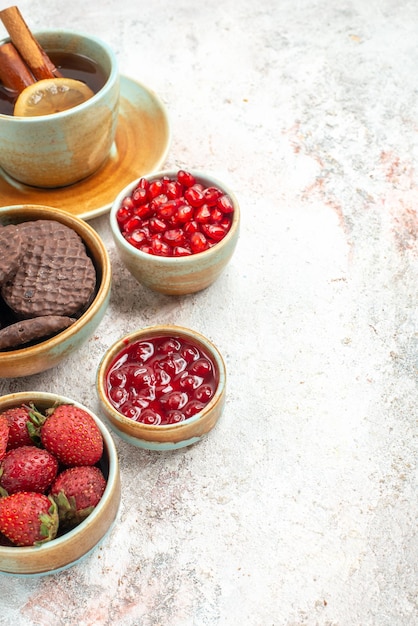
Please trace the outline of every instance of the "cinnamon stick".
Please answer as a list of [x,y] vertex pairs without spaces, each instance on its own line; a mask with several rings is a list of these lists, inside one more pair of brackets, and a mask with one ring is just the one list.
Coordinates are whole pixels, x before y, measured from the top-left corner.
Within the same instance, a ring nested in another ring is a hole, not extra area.
[[36,80],[48,78],[60,77],[61,75],[48,56],[34,37],[23,18],[17,6],[13,6],[0,11],[0,18],[9,34],[11,41],[17,49],[29,68]]
[[33,76],[17,50],[12,43],[6,43],[0,46],[0,80],[6,88],[19,93],[26,87],[36,82]]

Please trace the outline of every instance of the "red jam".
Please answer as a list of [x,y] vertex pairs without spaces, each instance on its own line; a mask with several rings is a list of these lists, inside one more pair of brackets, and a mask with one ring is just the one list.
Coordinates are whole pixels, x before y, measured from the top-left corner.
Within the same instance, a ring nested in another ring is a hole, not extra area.
[[106,373],[106,389],[109,400],[116,409],[125,416],[141,423],[152,425],[162,425],[173,424],[184,421],[202,410],[214,396],[218,382],[215,366],[211,358],[197,345],[181,337],[157,336],[130,344],[117,355]]
[[165,177],[150,182],[142,177],[131,194],[123,199],[116,215],[117,222],[122,235],[131,245],[144,252],[155,255],[173,257],[186,256],[205,251],[223,239],[231,227],[234,209],[231,198],[216,186],[206,187],[198,182],[190,172],[179,170],[175,178]]

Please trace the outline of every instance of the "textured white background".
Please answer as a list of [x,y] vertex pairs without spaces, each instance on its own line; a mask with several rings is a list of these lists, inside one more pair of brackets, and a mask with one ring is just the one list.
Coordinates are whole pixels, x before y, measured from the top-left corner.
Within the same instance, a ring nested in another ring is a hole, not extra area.
[[233,188],[242,206],[242,237],[227,271],[212,288],[191,297],[171,298],[151,293],[135,283],[118,261],[105,215],[92,221],[108,246],[114,273],[112,303],[96,334],[79,353],[51,372],[23,379],[0,380],[0,393],[34,389],[64,393],[99,411],[95,391],[95,372],[103,351],[121,335],[141,326],[165,322],[191,326],[215,342],[225,357],[229,374],[227,408],[217,428],[196,447],[163,455],[134,449],[114,436],[121,462],[123,499],[118,523],[104,544],[79,565],[59,575],[40,579],[1,578],[0,624],[24,626],[408,626],[417,623],[417,366],[418,49],[417,44],[418,4],[408,0],[280,0],[132,1],[22,0],[18,5],[33,30],[64,27],[93,33],[111,43],[118,56],[121,72],[156,91],[168,109],[173,137],[166,165],[210,171]]

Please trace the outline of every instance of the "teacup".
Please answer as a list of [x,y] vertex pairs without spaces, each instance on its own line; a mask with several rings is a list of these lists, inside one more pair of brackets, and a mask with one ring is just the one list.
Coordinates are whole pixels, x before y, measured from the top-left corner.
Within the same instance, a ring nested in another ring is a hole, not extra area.
[[66,186],[77,182],[89,176],[99,169],[109,156],[115,136],[118,118],[119,100],[119,74],[116,56],[108,44],[93,36],[63,30],[35,33],[34,36],[45,51],[57,51],[64,53],[75,53],[94,61],[104,74],[104,85],[88,100],[74,107],[58,113],[33,117],[19,117],[0,113],[0,167],[10,176],[19,182],[32,186],[49,188]]

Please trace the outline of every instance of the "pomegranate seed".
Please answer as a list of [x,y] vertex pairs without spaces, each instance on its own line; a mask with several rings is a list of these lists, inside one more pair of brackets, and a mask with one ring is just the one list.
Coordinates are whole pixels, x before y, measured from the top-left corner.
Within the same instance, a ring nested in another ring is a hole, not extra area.
[[207,237],[212,239],[216,242],[220,241],[225,235],[225,230],[220,225],[214,224],[202,224],[202,231],[205,235]]
[[206,238],[203,233],[199,232],[194,232],[190,237],[190,246],[193,253],[197,253],[202,252],[208,248],[208,243]]
[[187,172],[184,170],[179,170],[177,174],[177,179],[180,184],[185,186],[186,187],[190,187],[195,184],[196,181],[194,177],[191,173]]
[[233,212],[234,209],[232,201],[228,195],[222,195],[217,201],[217,206],[224,214],[228,214]]
[[145,253],[150,254],[154,254],[154,250],[153,250],[152,246],[148,245],[145,245],[141,246],[140,250]]
[[166,194],[169,199],[180,199],[183,193],[183,186],[177,181],[168,181],[166,185],[165,186],[165,192]]
[[149,220],[149,224],[151,232],[156,233],[161,233],[163,232],[167,229],[167,225],[165,221],[154,217]]
[[220,209],[216,207],[212,209],[211,214],[211,221],[214,222],[219,222],[223,219],[224,215]]
[[164,232],[163,238],[166,242],[172,245],[180,246],[184,244],[186,240],[184,233],[182,229],[171,229]]
[[133,192],[131,197],[133,202],[135,206],[138,206],[143,204],[147,202],[148,198],[148,195],[147,190],[141,187],[137,187]]
[[179,257],[182,256],[187,256],[192,255],[192,253],[190,249],[183,246],[175,246],[173,249],[173,256]]
[[192,219],[192,217],[194,212],[192,207],[191,206],[186,204],[182,204],[177,210],[176,212],[175,219],[176,223],[185,223]]
[[185,190],[184,196],[187,201],[191,206],[195,208],[201,206],[204,202],[204,196],[202,191],[195,186],[192,186]]
[[207,204],[203,204],[200,208],[197,209],[194,215],[194,219],[199,223],[207,223],[210,221],[211,217],[211,212]]
[[154,253],[155,254],[161,256],[171,256],[172,251],[171,246],[170,246],[166,243],[160,239],[156,238],[152,240],[152,249]]
[[119,226],[123,225],[126,221],[130,218],[131,214],[130,210],[126,207],[125,206],[121,206],[118,210],[116,214],[116,218]]
[[159,194],[159,195],[155,197],[151,200],[150,205],[151,210],[156,212],[168,202],[168,197],[164,194]]
[[141,188],[148,189],[150,184],[148,180],[144,177],[142,177],[138,182],[136,189],[137,188]]
[[142,223],[142,220],[137,216],[132,216],[124,225],[124,232],[130,234],[135,230],[141,227]]
[[218,188],[214,187],[209,187],[204,190],[204,197],[205,201],[208,205],[212,207],[216,205],[218,199],[222,194],[222,193]]
[[144,243],[147,239],[146,235],[143,230],[137,229],[139,230],[136,230],[130,235],[126,237],[126,240],[133,245],[138,248]]
[[131,210],[134,208],[134,204],[132,199],[133,198],[129,196],[127,197],[126,197],[122,200],[121,207],[123,207],[129,210]]
[[220,224],[221,227],[224,228],[225,233],[228,232],[229,229],[231,225],[232,221],[229,217],[230,216],[224,216],[224,217],[219,224]]
[[157,180],[150,182],[148,190],[149,196],[152,199],[163,193],[164,189],[164,185],[162,181],[160,180]]
[[149,221],[145,220],[144,220],[142,224],[141,230],[144,232],[148,240],[150,239],[151,235],[151,231],[149,225]]
[[195,220],[191,220],[185,224],[183,229],[186,234],[190,235],[199,231],[199,227],[196,221]]
[[150,204],[142,204],[144,205],[137,206],[134,210],[134,214],[139,217],[143,220],[151,216],[153,212],[150,206]]
[[175,215],[177,211],[177,204],[178,203],[173,200],[172,201],[168,201],[164,204],[163,204],[156,209],[158,213],[159,216],[164,219],[169,219]]

